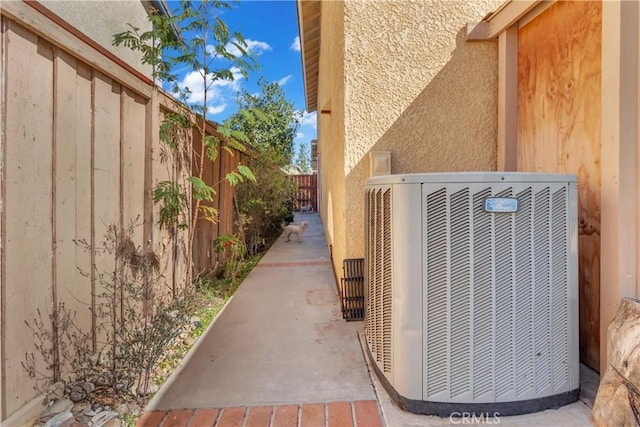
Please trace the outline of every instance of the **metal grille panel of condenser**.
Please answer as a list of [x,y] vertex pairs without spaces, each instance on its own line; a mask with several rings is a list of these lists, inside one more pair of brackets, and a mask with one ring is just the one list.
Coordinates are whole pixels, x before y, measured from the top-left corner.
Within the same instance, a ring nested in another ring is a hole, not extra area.
[[[566,184],[550,184],[539,188],[506,184],[475,188],[466,185],[423,185],[423,264],[424,272],[423,355],[424,359],[423,396],[425,400],[454,402],[511,401],[534,398],[569,389],[568,302],[568,238],[567,227],[568,209]],[[517,212],[496,214],[485,211],[484,202],[489,197],[517,199],[519,204]]]
[[392,369],[392,335],[392,290],[391,275],[392,267],[391,244],[391,188],[379,188],[366,191],[365,204],[367,222],[365,228],[365,233],[367,237],[365,244],[365,308],[365,334],[370,351],[374,359],[385,373],[390,373]]
[[[373,276],[372,271],[374,264],[371,257],[372,254],[373,240],[375,233],[375,229],[372,225],[369,219],[373,217],[373,212],[374,202],[372,199],[373,191],[367,190],[365,193],[365,216],[367,219],[365,222],[365,250],[364,267],[365,271],[364,292],[364,305],[365,309],[364,318],[364,325],[365,335],[368,336],[372,333],[372,327],[373,323],[372,319],[371,306],[370,302],[373,294],[373,291],[370,278]],[[369,347],[371,348],[370,342],[368,342]]]
[[392,330],[392,269],[391,246],[391,189],[386,189],[383,194],[382,224],[383,234],[382,256],[383,260],[382,283],[382,356],[383,370],[386,374],[391,372],[392,342],[392,338],[391,334]]

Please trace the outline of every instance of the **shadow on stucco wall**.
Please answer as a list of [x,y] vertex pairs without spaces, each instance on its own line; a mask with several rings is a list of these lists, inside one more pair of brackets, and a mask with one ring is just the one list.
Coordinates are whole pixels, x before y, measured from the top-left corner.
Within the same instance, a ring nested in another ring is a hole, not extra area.
[[[364,253],[364,187],[369,175],[369,151],[391,151],[391,169],[394,174],[455,171],[487,171],[496,169],[498,63],[497,42],[466,42],[466,29],[462,28],[456,35],[456,46],[447,62],[431,79],[423,79],[424,87],[379,136],[374,138],[374,143],[348,141],[349,147],[358,146],[367,148],[353,157],[359,157],[358,162],[350,168],[346,176],[347,240],[347,257],[362,257]],[[366,108],[351,111],[350,120],[371,123],[370,111]],[[377,103],[378,114],[389,116],[395,114],[396,106]],[[372,136],[361,132],[354,135],[367,138]],[[349,122],[347,126],[359,126]],[[393,86],[387,89],[393,91]]]

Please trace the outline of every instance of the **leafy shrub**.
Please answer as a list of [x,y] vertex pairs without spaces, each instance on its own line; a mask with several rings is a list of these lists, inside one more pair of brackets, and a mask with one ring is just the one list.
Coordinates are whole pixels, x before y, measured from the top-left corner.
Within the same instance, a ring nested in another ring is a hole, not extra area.
[[272,151],[267,151],[258,157],[251,159],[250,165],[256,177],[256,183],[251,182],[241,183],[236,187],[236,197],[238,213],[243,216],[239,222],[238,227],[243,230],[238,232],[244,236],[244,242],[249,254],[252,255],[256,253],[262,248],[264,240],[273,237],[281,232],[281,223],[292,216],[291,202],[295,195],[296,190],[295,185],[281,169],[278,156]]

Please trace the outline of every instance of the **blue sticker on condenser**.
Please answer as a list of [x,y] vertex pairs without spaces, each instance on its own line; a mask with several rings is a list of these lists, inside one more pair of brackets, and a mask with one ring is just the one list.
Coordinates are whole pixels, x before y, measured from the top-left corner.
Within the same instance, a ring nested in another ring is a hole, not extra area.
[[518,201],[516,198],[496,197],[490,197],[485,200],[484,207],[485,211],[495,213],[510,213],[517,212],[518,208]]

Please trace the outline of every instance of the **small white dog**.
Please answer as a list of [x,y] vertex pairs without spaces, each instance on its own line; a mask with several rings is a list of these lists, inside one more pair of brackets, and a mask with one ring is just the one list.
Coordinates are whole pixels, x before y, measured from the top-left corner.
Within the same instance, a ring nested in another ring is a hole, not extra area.
[[302,242],[302,237],[305,231],[308,226],[308,221],[303,221],[298,225],[294,224],[290,224],[285,226],[283,223],[283,228],[285,232],[287,242],[290,241],[291,234],[297,234],[298,242]]

